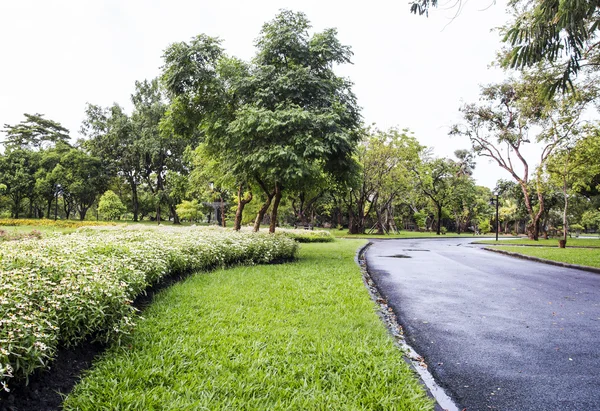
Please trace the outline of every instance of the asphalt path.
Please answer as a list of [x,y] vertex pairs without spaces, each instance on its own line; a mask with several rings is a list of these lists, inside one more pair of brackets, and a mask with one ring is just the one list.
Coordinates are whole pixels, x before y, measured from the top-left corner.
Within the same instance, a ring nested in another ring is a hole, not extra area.
[[473,238],[449,239],[375,240],[366,253],[368,270],[383,295],[394,309],[404,330],[407,342],[423,357],[435,379],[456,402],[462,410],[532,410],[600,410],[600,275],[579,270],[559,267],[515,258],[487,251],[469,244]]

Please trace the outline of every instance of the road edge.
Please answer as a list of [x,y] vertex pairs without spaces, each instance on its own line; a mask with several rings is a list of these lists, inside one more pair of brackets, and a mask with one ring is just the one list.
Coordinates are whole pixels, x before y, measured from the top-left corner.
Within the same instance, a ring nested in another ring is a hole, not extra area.
[[504,250],[501,250],[489,247],[482,247],[484,250],[506,255],[527,260],[558,266],[568,268],[576,269],[590,272],[600,274],[600,268],[585,266],[557,261],[545,259]]
[[355,262],[359,265],[363,278],[363,282],[369,293],[372,300],[377,305],[379,309],[377,313],[392,336],[395,344],[400,350],[404,359],[418,376],[421,383],[424,387],[428,396],[435,401],[434,411],[459,411],[460,409],[452,399],[435,380],[431,373],[428,371],[427,366],[423,358],[406,341],[404,337],[402,326],[398,323],[396,315],[381,294],[375,282],[368,271],[368,266],[366,258],[366,251],[374,242],[368,241],[369,242],[358,250],[355,256]]

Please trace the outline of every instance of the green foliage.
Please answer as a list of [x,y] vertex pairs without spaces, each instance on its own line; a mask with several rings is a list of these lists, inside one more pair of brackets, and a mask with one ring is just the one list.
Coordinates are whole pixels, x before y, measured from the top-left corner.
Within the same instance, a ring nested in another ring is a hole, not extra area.
[[215,229],[103,231],[89,229],[68,235],[54,236],[39,240],[29,240],[0,245],[0,316],[3,320],[0,336],[2,347],[0,351],[0,382],[4,383],[11,378],[25,378],[39,367],[45,367],[54,356],[59,344],[71,346],[93,335],[99,340],[119,339],[133,328],[136,321],[135,310],[131,305],[132,300],[148,286],[169,275],[240,263],[263,263],[294,258],[297,248],[296,242],[280,236],[234,233]]
[[596,229],[600,228],[600,210],[588,210],[582,214],[581,224],[587,227],[588,228]]
[[493,229],[489,219],[487,218],[480,218],[478,222],[478,229],[481,234],[485,234],[491,232]]
[[426,212],[421,211],[419,212],[414,212],[413,217],[417,226],[420,230],[424,230],[426,227],[426,220],[428,216]]
[[365,241],[338,241],[326,244],[306,244],[302,246],[298,261],[292,264],[236,268],[195,276],[161,293],[146,311],[127,347],[117,348],[101,358],[65,401],[64,410],[135,409],[190,410],[194,409],[293,410],[433,410],[433,405],[375,312],[373,303],[365,289],[360,271],[354,260],[356,251]]
[[503,64],[508,67],[522,69],[541,63],[546,66],[558,67],[560,71],[558,76],[549,84],[551,93],[561,90],[573,89],[573,81],[583,66],[591,66],[593,70],[597,70],[599,56],[596,45],[598,29],[598,3],[591,1],[571,1],[537,0],[532,1],[512,0],[509,5],[513,12],[514,20],[504,27],[502,31],[504,36],[503,41],[510,46],[503,59]]
[[178,205],[176,209],[179,217],[188,221],[196,222],[200,220],[203,216],[200,210],[201,206],[197,200],[189,201],[185,200]]
[[285,236],[290,238],[300,243],[319,243],[330,242],[334,241],[334,237],[332,236],[330,232],[322,230],[306,230],[300,229],[296,230],[286,229],[279,229],[278,232]]
[[254,179],[271,198],[275,197],[272,214],[273,230],[283,189],[293,189],[312,174],[325,172],[340,178],[351,166],[353,152],[359,138],[358,129],[360,118],[350,82],[334,74],[333,65],[350,62],[350,49],[337,41],[335,30],[329,30],[309,36],[310,24],[304,14],[282,11],[272,21],[265,24],[256,43],[258,53],[249,66],[225,56],[217,40],[204,35],[198,36],[189,43],[175,43],[166,50],[162,80],[174,100],[169,112],[173,130],[189,135],[201,128],[208,156],[219,161],[238,182]]
[[98,208],[98,212],[109,220],[119,219],[122,214],[126,211],[126,208],[121,201],[117,194],[115,194],[112,190],[108,190],[100,197]]
[[69,131],[59,123],[49,119],[45,119],[43,114],[30,114],[24,113],[26,119],[17,125],[11,125],[5,124],[3,132],[6,133],[6,139],[4,143],[7,148],[16,149],[38,149],[45,148],[50,145],[55,145],[58,143],[68,144],[70,138]]

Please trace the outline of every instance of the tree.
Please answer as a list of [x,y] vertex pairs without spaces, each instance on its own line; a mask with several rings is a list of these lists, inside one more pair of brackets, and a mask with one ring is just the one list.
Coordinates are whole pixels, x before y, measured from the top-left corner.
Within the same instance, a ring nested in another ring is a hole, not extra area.
[[441,235],[442,217],[443,210],[451,201],[456,183],[455,179],[460,167],[450,159],[438,159],[429,160],[414,168],[418,186],[425,196],[429,198],[432,203],[435,207],[437,215],[437,235]]
[[[501,29],[503,40],[509,47],[502,54],[501,64],[506,68],[523,69],[537,65],[555,68],[553,79],[543,86],[550,97],[558,90],[574,89],[573,79],[585,68],[596,72],[600,66],[600,45],[597,41],[599,4],[595,1],[519,0],[510,0],[507,7],[513,16],[513,20]],[[428,15],[430,8],[438,6],[438,0],[411,0],[410,11],[415,14]],[[460,1],[455,3],[459,13],[463,3]]]
[[382,234],[394,226],[392,206],[400,193],[405,193],[415,184],[412,180],[414,171],[417,167],[425,150],[407,130],[390,129],[386,131],[374,130],[369,130],[366,138],[359,146],[357,158],[360,165],[360,170],[356,175],[356,179],[346,200],[350,213],[350,223],[349,232],[354,233],[364,233],[366,223],[371,213],[375,213],[375,224],[378,234]]
[[61,167],[57,172],[60,176],[58,181],[62,181],[63,199],[67,202],[71,202],[72,206],[78,211],[80,220],[84,220],[87,212],[91,206],[95,203],[98,198],[106,189],[109,180],[102,163],[99,158],[92,156],[77,148],[73,148],[66,153],[61,161]]
[[540,178],[535,178],[538,205],[536,210],[530,200],[529,173],[529,163],[523,153],[523,147],[530,142],[528,134],[533,125],[538,126],[540,131],[535,139],[544,146],[538,162],[541,168],[556,148],[568,143],[579,135],[582,124],[581,117],[587,104],[591,101],[593,93],[580,93],[568,95],[557,95],[552,99],[548,99],[544,93],[546,74],[538,72],[523,77],[520,81],[508,80],[503,83],[482,87],[480,104],[465,104],[461,109],[464,120],[463,124],[453,126],[449,134],[467,136],[470,140],[474,151],[477,155],[493,159],[500,167],[507,170],[523,191],[526,208],[532,222],[528,230],[530,238],[537,240],[539,232],[539,222],[544,210],[543,186]]
[[551,95],[558,89],[573,89],[573,78],[585,67],[596,70],[600,67],[600,45],[597,41],[599,4],[594,1],[578,1],[536,0],[532,1],[512,0],[509,4],[515,19],[502,29],[504,42],[510,46],[504,57],[505,66],[513,68],[526,68],[541,63],[559,68],[560,75],[554,77],[554,81],[549,83]]
[[142,161],[140,175],[157,201],[156,218],[159,223],[161,219],[161,203],[167,203],[175,225],[180,223],[175,207],[181,201],[168,195],[171,190],[167,186],[169,181],[178,181],[175,179],[167,180],[167,173],[187,174],[183,161],[183,154],[187,146],[194,144],[193,136],[184,136],[176,133],[172,112],[166,102],[157,79],[150,81],[136,82],[136,90],[132,97],[135,109],[131,119],[141,153]]
[[563,216],[563,236],[564,246],[567,242],[568,232],[568,217],[569,197],[574,195],[577,189],[582,187],[586,188],[587,183],[596,175],[600,172],[600,157],[590,157],[590,152],[592,152],[600,146],[600,138],[593,134],[579,141],[572,147],[568,146],[554,152],[547,162],[546,169],[552,182],[561,187],[564,199]]
[[200,205],[197,200],[193,200],[189,201],[185,200],[177,206],[177,212],[181,219],[185,219],[192,222],[198,221],[202,216],[200,209]]
[[267,198],[256,218],[255,231],[266,212],[271,206],[271,232],[275,231],[278,208],[285,189],[293,189],[312,172],[317,170],[339,176],[348,168],[357,141],[360,118],[350,82],[335,75],[332,65],[350,62],[351,53],[348,47],[341,45],[332,29],[309,36],[310,24],[304,14],[283,11],[272,21],[265,24],[257,41],[257,54],[251,64],[247,65],[224,56],[217,40],[204,36],[199,36],[189,44],[183,43],[172,45],[165,54],[166,63],[163,73],[163,81],[174,96],[175,130],[183,130],[189,133],[200,131],[207,146],[221,160],[230,165],[234,176],[251,176]]
[[39,153],[16,147],[7,149],[6,153],[0,159],[0,182],[6,186],[6,195],[10,198],[11,204],[11,214],[13,218],[19,218],[24,199],[30,196],[30,202],[35,189],[35,180],[34,175],[38,166]]
[[111,190],[107,190],[101,197],[99,201],[98,208],[98,212],[110,220],[119,219],[122,214],[126,211],[126,208],[121,201],[118,195]]
[[60,142],[68,145],[69,141],[69,131],[59,123],[49,119],[45,119],[43,114],[29,114],[25,113],[26,120],[16,125],[4,125],[5,129],[1,131],[6,132],[6,139],[4,143],[6,147],[26,149],[40,149],[55,145]]
[[86,116],[81,127],[81,133],[89,139],[82,143],[94,156],[100,158],[109,175],[125,179],[131,191],[131,203],[134,221],[138,221],[139,215],[139,189],[142,182],[141,174],[144,157],[144,149],[140,134],[134,127],[132,120],[119,105],[115,104],[111,107],[105,108],[87,103]]

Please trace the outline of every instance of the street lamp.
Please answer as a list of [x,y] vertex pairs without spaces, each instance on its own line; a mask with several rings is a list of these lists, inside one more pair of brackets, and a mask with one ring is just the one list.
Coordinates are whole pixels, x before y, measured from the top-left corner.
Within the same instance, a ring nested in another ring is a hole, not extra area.
[[56,222],[57,218],[58,200],[58,196],[61,190],[61,185],[59,184],[56,185],[55,203],[55,214],[54,219]]
[[495,191],[492,193],[495,197],[490,198],[490,204],[494,205],[495,203],[496,209],[496,241],[498,241],[499,231],[499,195],[498,191]]

